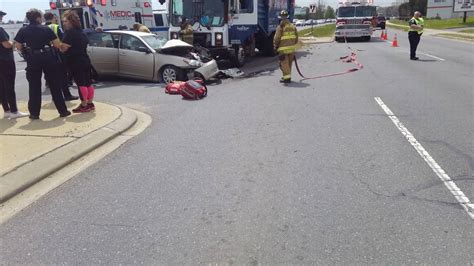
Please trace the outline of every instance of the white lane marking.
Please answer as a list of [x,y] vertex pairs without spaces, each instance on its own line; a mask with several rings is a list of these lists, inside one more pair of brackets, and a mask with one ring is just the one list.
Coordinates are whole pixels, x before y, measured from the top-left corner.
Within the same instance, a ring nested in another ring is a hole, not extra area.
[[445,59],[432,55],[426,53],[420,52],[418,53],[420,54],[434,58],[441,61],[445,61]]
[[25,70],[24,70],[15,71],[18,73],[21,72],[25,72]]
[[469,199],[454,182],[449,176],[416,139],[412,133],[407,129],[393,113],[384,103],[379,97],[374,97],[375,100],[388,116],[399,130],[406,138],[408,141],[436,174],[441,180],[451,193],[472,219],[474,219],[474,205]]

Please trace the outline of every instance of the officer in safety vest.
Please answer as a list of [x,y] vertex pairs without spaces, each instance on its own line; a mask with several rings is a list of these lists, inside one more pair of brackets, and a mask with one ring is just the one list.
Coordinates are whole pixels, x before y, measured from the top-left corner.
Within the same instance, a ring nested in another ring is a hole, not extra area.
[[280,25],[277,27],[274,38],[273,42],[275,50],[277,51],[279,55],[280,67],[283,75],[280,82],[285,83],[291,83],[291,73],[292,63],[294,59],[294,54],[296,49],[296,45],[298,41],[298,35],[297,30],[295,26],[289,22],[288,17],[288,13],[285,9],[280,12],[281,21]]
[[[60,74],[62,79],[61,82],[61,89],[65,100],[68,101],[76,100],[80,97],[74,96],[72,95],[69,89],[69,82],[68,73],[64,60],[64,56],[57,49],[57,54],[60,56],[61,60],[60,65],[61,63],[61,72]],[[59,40],[62,40],[64,35],[62,30],[59,26],[57,21],[57,17],[52,13],[48,12],[44,14],[45,24],[45,26],[48,26],[55,34]],[[60,78],[58,77],[53,77],[56,78]],[[48,88],[48,85],[46,81],[47,86]]]
[[185,17],[183,17],[181,22],[180,25],[181,30],[179,31],[182,41],[183,41],[191,45],[193,45],[193,33],[194,31],[192,27],[187,21]]
[[420,41],[420,38],[423,32],[424,25],[424,21],[420,12],[416,11],[414,14],[413,18],[409,20],[409,27],[408,36],[410,44],[410,59],[413,60],[417,60],[420,58],[416,57],[416,53],[417,47]]

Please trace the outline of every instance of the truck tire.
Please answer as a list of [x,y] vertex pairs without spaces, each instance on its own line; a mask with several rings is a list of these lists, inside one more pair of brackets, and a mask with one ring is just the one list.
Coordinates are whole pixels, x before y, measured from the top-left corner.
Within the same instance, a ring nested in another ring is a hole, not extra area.
[[272,34],[265,39],[263,47],[263,51],[262,51],[265,56],[272,57],[276,55],[276,53],[273,47],[273,40],[275,33],[274,31]]
[[232,56],[231,54],[231,60],[234,66],[238,67],[242,67],[244,65],[245,61],[245,52],[242,46],[241,45],[237,45],[232,48],[234,48],[234,52]]

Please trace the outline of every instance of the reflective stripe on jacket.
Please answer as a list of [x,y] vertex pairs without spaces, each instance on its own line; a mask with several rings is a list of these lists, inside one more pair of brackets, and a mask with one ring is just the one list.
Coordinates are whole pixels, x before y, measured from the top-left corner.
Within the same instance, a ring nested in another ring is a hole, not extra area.
[[185,29],[181,30],[180,32],[182,36],[182,41],[183,41],[191,45],[193,45],[193,32],[194,32],[193,28],[189,25],[187,25]]
[[296,27],[285,19],[278,27],[275,34],[274,41],[274,45],[277,49],[278,53],[283,54],[290,54],[296,52],[296,45],[298,41],[298,36],[297,32]]

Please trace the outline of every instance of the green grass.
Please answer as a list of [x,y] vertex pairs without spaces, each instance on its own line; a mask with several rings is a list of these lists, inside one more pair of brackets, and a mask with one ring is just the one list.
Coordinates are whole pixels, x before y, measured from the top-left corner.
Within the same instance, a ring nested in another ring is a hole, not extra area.
[[465,29],[467,30],[462,30],[458,32],[467,33],[474,33],[474,29]]
[[314,27],[312,32],[311,33],[311,28],[301,30],[298,34],[301,37],[309,36],[320,37],[330,37],[334,35],[335,29],[335,24],[330,24],[326,25],[317,27]]
[[400,30],[407,31],[408,31],[408,26],[396,24],[395,25],[389,24],[387,24],[387,27],[395,28]]
[[474,36],[470,36],[462,35],[454,33],[443,33],[439,34],[436,34],[436,36],[440,36],[450,38],[459,39],[469,41],[474,41]]
[[[462,23],[462,18],[442,19],[441,20],[437,19],[425,19],[425,28],[436,29],[444,29],[461,27],[474,26],[474,16],[473,18],[472,16],[467,18],[466,23]],[[408,22],[407,21],[399,20],[391,20],[388,22],[404,26],[408,26]]]

